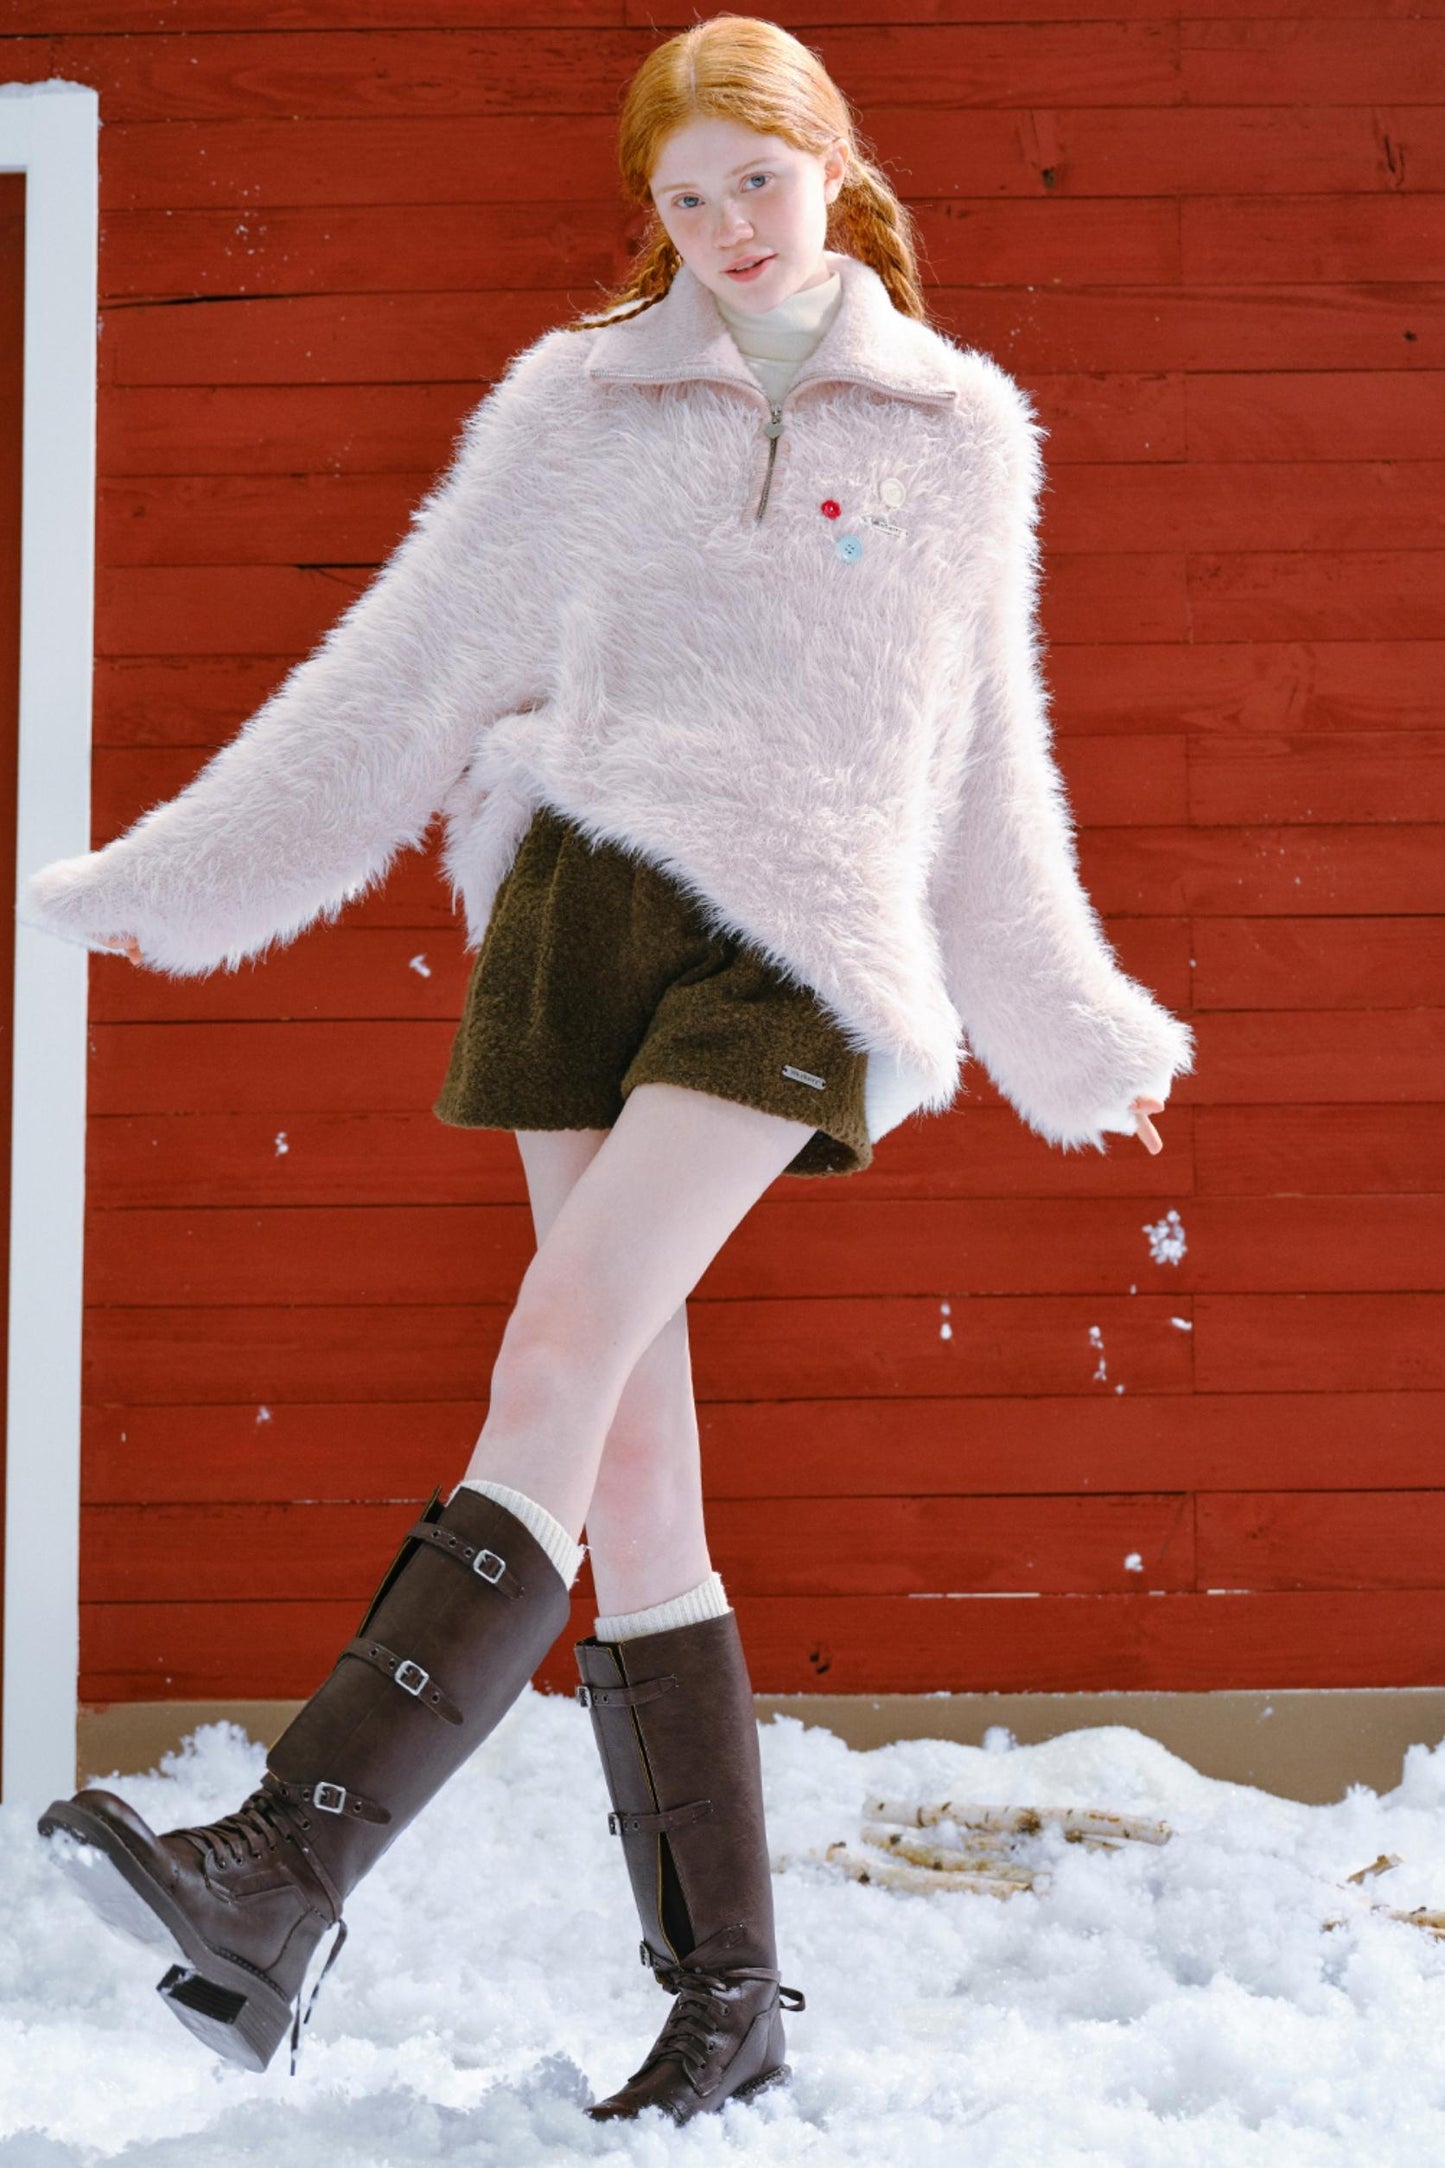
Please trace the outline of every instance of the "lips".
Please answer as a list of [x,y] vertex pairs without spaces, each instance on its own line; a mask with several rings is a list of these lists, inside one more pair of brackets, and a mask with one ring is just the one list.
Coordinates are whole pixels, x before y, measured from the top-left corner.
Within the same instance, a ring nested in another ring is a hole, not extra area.
[[751,258],[727,267],[727,274],[734,277],[746,275],[772,259],[771,253]]

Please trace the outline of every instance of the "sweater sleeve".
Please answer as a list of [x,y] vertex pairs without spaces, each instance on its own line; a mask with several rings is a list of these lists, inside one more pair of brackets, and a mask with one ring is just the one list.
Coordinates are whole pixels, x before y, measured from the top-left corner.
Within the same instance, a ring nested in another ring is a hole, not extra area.
[[106,847],[50,862],[24,883],[18,919],[88,948],[102,948],[110,937],[134,933],[146,964],[177,976],[199,975],[289,941],[320,916],[334,920],[345,902],[384,880],[396,852],[423,842],[433,815],[463,771],[478,728],[521,702],[547,654],[545,521],[537,519],[530,455],[536,432],[531,380],[550,334],[514,359],[496,388],[469,414],[449,469],[411,516],[410,530],[364,591],[227,745],[174,797],[153,807]]
[[1057,1146],[1104,1148],[1103,1131],[1134,1132],[1130,1101],[1138,1095],[1166,1099],[1173,1077],[1193,1067],[1190,1029],[1122,970],[1080,879],[1073,821],[1054,753],[1038,623],[1039,506],[1044,480],[1038,425],[1025,392],[995,364],[990,364],[982,439],[1000,508],[977,599],[969,669],[971,713],[951,817],[935,867],[934,904],[949,991],[973,1051],[1027,1124]]

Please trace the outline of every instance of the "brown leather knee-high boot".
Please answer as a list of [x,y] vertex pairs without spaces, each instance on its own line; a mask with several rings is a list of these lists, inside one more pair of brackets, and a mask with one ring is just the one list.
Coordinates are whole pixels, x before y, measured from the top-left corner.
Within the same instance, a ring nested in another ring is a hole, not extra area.
[[304,2015],[345,1939],[344,1900],[405,1827],[496,1726],[569,1620],[570,1597],[561,1575],[532,1533],[500,1501],[465,1487],[443,1508],[436,1490],[328,1677],[271,1748],[262,1781],[237,1810],[210,1824],[156,1835],[123,1799],[99,1788],[53,1803],[38,1823],[74,1885],[106,1923],[175,1959],[158,1988],[177,2017],[220,2056],[254,2070],[265,2069],[291,2023],[293,2072],[303,2019],[299,1999],[310,1958],[330,1928],[340,1929]]
[[731,2098],[746,2099],[789,2078],[781,2008],[804,2009],[804,1995],[780,1984],[756,1715],[735,1612],[697,1622],[612,1643],[590,1638],[573,1645],[582,1681],[577,1696],[589,1709],[612,1804],[608,1825],[620,1838],[643,1933],[640,1956],[676,2000],[647,2059],[617,2092],[587,2109],[594,2120],[630,2116],[656,2105],[680,2123]]

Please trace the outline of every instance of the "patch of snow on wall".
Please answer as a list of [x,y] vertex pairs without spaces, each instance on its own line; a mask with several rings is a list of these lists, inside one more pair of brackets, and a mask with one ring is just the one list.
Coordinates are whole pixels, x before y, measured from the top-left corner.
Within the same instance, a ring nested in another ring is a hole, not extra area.
[[1187,1251],[1185,1232],[1178,1211],[1171,1208],[1159,1222],[1144,1224],[1142,1229],[1149,1241],[1152,1261],[1157,1264],[1169,1263],[1177,1266]]

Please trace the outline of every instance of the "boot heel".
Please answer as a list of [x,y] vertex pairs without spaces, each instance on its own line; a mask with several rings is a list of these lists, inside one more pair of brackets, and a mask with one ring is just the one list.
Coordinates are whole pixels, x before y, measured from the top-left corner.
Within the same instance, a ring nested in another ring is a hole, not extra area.
[[158,1989],[180,2021],[212,2050],[232,2062],[259,2072],[267,2068],[292,2023],[292,2007],[258,1981],[244,1994],[185,1966],[175,1965],[158,1984]]

